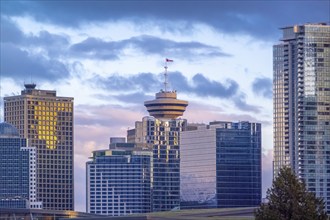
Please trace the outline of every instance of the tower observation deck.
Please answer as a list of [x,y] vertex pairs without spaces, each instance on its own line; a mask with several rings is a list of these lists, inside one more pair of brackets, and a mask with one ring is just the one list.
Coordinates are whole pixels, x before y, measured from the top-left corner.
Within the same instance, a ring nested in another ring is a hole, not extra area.
[[164,76],[165,76],[165,80],[164,84],[165,86],[165,90],[161,90],[160,92],[156,93],[156,99],[148,101],[145,101],[144,104],[148,111],[150,115],[156,118],[163,119],[175,119],[179,117],[180,116],[182,116],[185,110],[188,105],[187,101],[177,99],[177,94],[175,90],[173,91],[167,91],[167,62],[173,62],[172,60],[166,59],[165,71]]

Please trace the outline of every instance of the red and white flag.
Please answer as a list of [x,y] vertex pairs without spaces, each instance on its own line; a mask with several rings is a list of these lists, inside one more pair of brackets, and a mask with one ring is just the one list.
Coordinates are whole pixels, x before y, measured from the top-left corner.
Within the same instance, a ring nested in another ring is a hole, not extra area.
[[173,62],[173,60],[171,59],[166,58],[166,62]]

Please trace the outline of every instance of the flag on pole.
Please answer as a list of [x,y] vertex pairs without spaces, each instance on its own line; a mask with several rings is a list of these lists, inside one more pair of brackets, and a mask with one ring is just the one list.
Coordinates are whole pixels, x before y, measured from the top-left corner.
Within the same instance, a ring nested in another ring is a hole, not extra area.
[[166,62],[173,62],[173,60],[171,59],[166,58]]

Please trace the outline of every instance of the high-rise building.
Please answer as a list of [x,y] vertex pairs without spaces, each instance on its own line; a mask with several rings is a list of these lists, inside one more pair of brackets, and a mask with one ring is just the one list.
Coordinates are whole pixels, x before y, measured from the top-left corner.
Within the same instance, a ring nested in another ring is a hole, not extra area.
[[24,138],[20,138],[19,134],[16,128],[10,124],[6,123],[0,123],[0,208],[25,208],[38,209],[42,208],[42,203],[36,200],[36,148],[28,146],[28,141]]
[[202,124],[193,126],[188,125],[187,130],[182,132],[180,138],[180,154],[181,158],[180,169],[180,179],[181,190],[180,194],[181,200],[181,209],[204,208],[254,207],[260,205],[261,201],[261,124],[257,123],[241,122],[226,122],[216,121],[206,125]]
[[308,24],[291,26],[282,28],[283,32],[283,37],[280,44],[274,46],[273,51],[273,68],[274,108],[274,175],[276,175],[282,166],[290,166],[301,180],[304,181],[308,189],[316,194],[317,197],[321,197],[325,200],[327,211],[330,212],[330,101],[330,25],[322,23],[318,24]]
[[43,208],[57,210],[74,210],[74,204],[73,162],[74,143],[73,136],[73,98],[56,96],[56,91],[35,89],[36,84],[26,84],[20,95],[12,96],[4,98],[4,113],[5,121],[14,125],[18,130],[21,137],[29,140],[31,146],[36,147],[36,167],[37,171],[36,186],[37,200],[43,202]]
[[114,216],[119,216],[136,213],[146,213],[151,211],[152,160],[152,152],[134,148],[133,143],[124,143],[116,142],[121,139],[115,138],[117,139],[110,139],[115,142],[110,143],[111,149],[94,151],[90,161],[86,162],[87,196],[87,212],[91,213]]
[[[167,64],[165,67],[165,89],[157,93],[155,100],[145,101],[144,104],[150,115],[145,117],[140,121],[136,122],[134,129],[128,130],[127,137],[128,142],[135,143],[137,147],[152,151],[153,159],[153,169],[152,174],[153,178],[152,191],[152,211],[163,211],[180,208],[180,142],[180,132],[186,129],[187,121],[178,117],[182,116],[185,110],[188,105],[187,101],[177,99],[177,95],[176,91],[167,91]],[[173,62],[171,60],[166,59],[166,62]]]
[[145,140],[144,146],[148,149],[152,150],[153,160],[153,166],[152,205],[152,211],[165,211],[178,208],[180,207],[180,132],[186,129],[187,121],[184,119],[169,119],[167,120],[155,118],[151,116],[145,116],[142,121],[142,126],[144,137],[140,139]]
[[[180,132],[186,129],[187,121],[184,119],[177,118],[182,116],[185,110],[188,105],[187,101],[177,99],[177,95],[176,91],[167,91],[167,62],[172,62],[172,60],[166,59],[164,89],[157,93],[155,100],[145,101],[144,104],[148,111],[150,116],[143,118],[142,123],[136,123],[140,126],[135,131],[135,140],[137,141],[141,140],[153,153],[153,174],[152,209],[154,211],[164,211],[180,208]],[[132,139],[132,134],[128,134],[128,139]]]

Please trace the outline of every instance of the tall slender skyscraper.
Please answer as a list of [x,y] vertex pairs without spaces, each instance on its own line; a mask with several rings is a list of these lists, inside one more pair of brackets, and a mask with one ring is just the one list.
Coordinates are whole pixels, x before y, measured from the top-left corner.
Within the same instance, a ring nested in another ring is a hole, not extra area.
[[35,89],[36,84],[26,84],[24,89],[19,96],[4,97],[4,113],[5,121],[12,124],[18,129],[20,136],[29,139],[31,146],[36,147],[37,155],[36,164],[37,162],[37,179],[36,177],[37,200],[43,202],[43,209],[62,210],[74,210],[73,164],[74,147],[73,138],[73,98],[56,96],[56,91],[44,90]]
[[305,182],[308,189],[325,200],[327,211],[330,212],[330,101],[330,26],[321,22],[320,24],[312,24],[298,25],[282,28],[283,32],[282,43],[275,45],[273,49],[274,91],[274,174],[276,175],[282,166],[290,166],[295,172],[298,177]]

